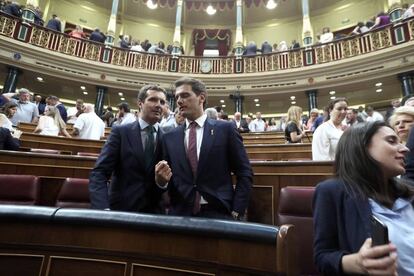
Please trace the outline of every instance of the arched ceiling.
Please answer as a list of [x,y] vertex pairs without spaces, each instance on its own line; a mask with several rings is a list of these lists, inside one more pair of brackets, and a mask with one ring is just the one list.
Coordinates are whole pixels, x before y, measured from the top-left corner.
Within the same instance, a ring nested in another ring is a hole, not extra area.
[[[271,10],[266,9],[263,5],[257,7],[253,5],[249,8],[244,5],[243,12],[243,24],[256,24],[277,19],[296,18],[294,17],[302,18],[302,11],[301,0],[278,0],[278,5],[275,9]],[[168,25],[175,24],[175,19],[176,9],[167,7],[149,10],[142,0],[120,0],[118,10],[118,17],[138,18],[151,21],[155,19],[157,21]],[[231,26],[236,24],[236,9],[234,4],[233,9],[226,9],[223,11],[218,11],[215,15],[209,16],[204,10],[198,11],[184,9],[182,20],[183,25],[203,25],[226,26]],[[317,13],[332,6],[347,6],[351,5],[353,1],[347,0],[309,0],[309,5],[310,13]],[[112,7],[112,0],[90,0],[86,1],[78,0],[66,0],[83,6],[96,7],[100,7],[110,12]]]

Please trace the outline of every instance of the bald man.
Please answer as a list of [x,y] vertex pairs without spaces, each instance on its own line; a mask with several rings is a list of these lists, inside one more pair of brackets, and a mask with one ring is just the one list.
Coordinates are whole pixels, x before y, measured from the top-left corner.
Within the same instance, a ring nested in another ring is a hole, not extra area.
[[231,121],[236,127],[240,133],[242,133],[249,132],[249,128],[247,123],[245,119],[243,119],[240,112],[236,112],[234,115],[234,117]]
[[105,126],[104,122],[97,115],[94,111],[94,106],[91,104],[84,104],[84,113],[80,114],[75,123],[74,128],[72,134],[74,136],[78,136],[78,138],[85,139],[100,140],[100,138],[104,136]]

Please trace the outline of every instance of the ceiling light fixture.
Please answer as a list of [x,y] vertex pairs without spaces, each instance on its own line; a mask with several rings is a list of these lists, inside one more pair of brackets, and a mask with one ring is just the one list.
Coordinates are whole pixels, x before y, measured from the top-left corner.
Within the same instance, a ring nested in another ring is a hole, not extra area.
[[157,8],[158,6],[156,2],[154,4],[153,0],[148,0],[146,4],[148,8],[153,10]]
[[337,98],[335,96],[331,96],[330,99],[332,100]]
[[260,103],[258,103],[257,102],[256,107],[260,107]]
[[83,91],[84,96],[85,95],[88,95],[88,92],[87,91]]
[[207,14],[212,15],[213,15],[218,11],[210,4],[209,4],[206,10]]
[[333,90],[328,93],[331,95],[333,95],[337,92]]
[[118,93],[119,96],[123,96],[123,93],[121,92]]
[[222,105],[220,106],[224,108],[227,106],[224,104]]
[[295,96],[291,96],[290,98],[291,100],[295,100]]
[[125,101],[125,98],[123,97],[121,97],[120,100]]
[[259,102],[259,99],[254,99],[254,102]]
[[43,78],[41,77],[37,77],[37,79],[39,82],[43,82]]
[[220,103],[224,103],[225,101],[224,100],[220,100]]
[[291,103],[292,105],[296,104],[296,101],[292,101]]
[[272,10],[270,9],[274,9],[276,8],[278,4],[273,0],[269,0],[266,5],[266,8]]
[[87,88],[84,86],[80,86],[81,89],[84,90]]
[[382,89],[376,89],[377,94],[378,93],[382,92]]
[[379,82],[374,85],[377,87],[379,87],[383,85],[381,84],[383,83]]

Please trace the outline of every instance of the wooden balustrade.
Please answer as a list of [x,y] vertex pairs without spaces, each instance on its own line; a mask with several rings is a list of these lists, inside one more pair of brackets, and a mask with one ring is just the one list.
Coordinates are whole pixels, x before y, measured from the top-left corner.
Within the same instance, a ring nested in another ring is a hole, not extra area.
[[[397,47],[414,39],[414,26],[412,18],[382,27],[361,35],[352,36],[324,44],[281,52],[274,52],[270,54],[238,57],[234,56],[216,57],[197,57],[154,54],[131,51],[94,42],[89,40],[74,38],[64,33],[56,32],[40,26],[24,22],[20,19],[10,16],[4,13],[0,13],[0,35],[45,49],[88,61],[92,61],[122,67],[129,69],[153,71],[165,73],[172,72],[184,74],[204,74],[200,69],[202,62],[210,62],[212,69],[210,74],[221,75],[239,74],[241,73],[248,74],[264,72],[273,72],[307,67],[320,64],[330,63],[375,52],[392,47]],[[284,83],[290,86],[293,81]]]

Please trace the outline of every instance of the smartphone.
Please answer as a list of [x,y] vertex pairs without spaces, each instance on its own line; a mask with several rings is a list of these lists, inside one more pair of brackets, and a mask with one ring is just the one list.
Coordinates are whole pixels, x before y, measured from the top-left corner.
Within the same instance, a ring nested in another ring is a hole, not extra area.
[[387,244],[389,243],[388,230],[387,226],[375,216],[373,215],[372,214],[371,221],[371,226],[372,246],[374,246]]

